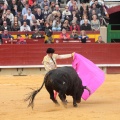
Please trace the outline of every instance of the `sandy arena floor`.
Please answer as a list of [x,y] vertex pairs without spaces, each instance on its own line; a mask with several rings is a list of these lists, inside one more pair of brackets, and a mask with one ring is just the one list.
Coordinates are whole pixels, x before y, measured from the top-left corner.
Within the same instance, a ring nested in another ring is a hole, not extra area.
[[42,83],[44,75],[36,76],[0,76],[0,120],[120,120],[120,74],[114,74],[110,75],[106,75],[106,79],[103,85],[86,101],[82,100],[80,104],[79,103],[77,108],[72,107],[72,97],[68,96],[67,99],[69,103],[68,104],[66,109],[63,105],[62,105],[60,100],[57,98],[61,106],[57,106],[49,99],[49,95],[45,88],[45,87],[38,93],[35,99],[35,103],[33,111],[31,108],[27,108],[28,103],[24,102],[25,97],[26,99],[26,94],[32,91],[30,88],[36,89],[40,87]]

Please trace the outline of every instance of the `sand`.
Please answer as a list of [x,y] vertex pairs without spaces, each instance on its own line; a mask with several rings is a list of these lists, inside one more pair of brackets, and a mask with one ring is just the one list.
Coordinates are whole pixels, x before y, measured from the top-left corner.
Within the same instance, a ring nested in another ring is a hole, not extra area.
[[57,106],[49,99],[49,95],[45,88],[45,87],[38,93],[35,99],[34,109],[32,110],[33,109],[27,107],[28,103],[29,102],[24,102],[24,99],[28,96],[25,94],[27,94],[32,91],[31,88],[36,89],[40,87],[42,83],[44,75],[22,76],[0,76],[0,120],[120,120],[120,74],[108,74],[110,75],[106,75],[106,79],[103,85],[86,101],[82,100],[80,104],[79,103],[77,108],[73,107],[72,102],[72,98],[71,96],[67,96],[68,104],[67,103],[67,108],[64,107],[58,97],[57,98],[61,106]]

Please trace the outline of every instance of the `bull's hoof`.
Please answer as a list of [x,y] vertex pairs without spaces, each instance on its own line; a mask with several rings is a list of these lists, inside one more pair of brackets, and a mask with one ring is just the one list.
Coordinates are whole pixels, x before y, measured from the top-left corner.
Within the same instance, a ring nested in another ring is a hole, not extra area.
[[67,108],[67,104],[62,103],[64,104],[62,105],[66,108]]
[[69,103],[67,102],[69,101],[65,100],[66,103]]
[[55,103],[56,106],[60,106],[60,104],[59,103]]
[[78,105],[77,104],[73,104],[74,107],[78,107]]
[[64,101],[62,101],[63,106],[66,108],[67,108],[67,104],[66,100]]

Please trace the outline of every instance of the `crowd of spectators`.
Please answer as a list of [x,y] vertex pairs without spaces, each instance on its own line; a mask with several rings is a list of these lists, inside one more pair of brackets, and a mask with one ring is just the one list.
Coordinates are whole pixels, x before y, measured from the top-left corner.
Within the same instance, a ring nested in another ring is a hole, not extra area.
[[53,31],[60,31],[64,32],[63,28],[67,31],[79,31],[83,30],[87,31],[91,30],[95,31],[99,31],[101,25],[107,25],[107,20],[109,20],[109,16],[107,12],[107,8],[102,0],[77,0],[79,1],[73,0],[67,0],[64,8],[61,9],[61,0],[4,0],[0,0],[0,31],[8,30],[9,31],[35,31],[35,29],[39,31],[45,31],[45,33],[49,38],[52,42],[52,40],[51,36]]

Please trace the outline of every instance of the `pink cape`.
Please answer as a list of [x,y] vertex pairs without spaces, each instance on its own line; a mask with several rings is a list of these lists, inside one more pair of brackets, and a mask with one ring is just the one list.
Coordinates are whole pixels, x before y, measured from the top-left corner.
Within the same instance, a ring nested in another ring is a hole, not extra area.
[[[103,71],[92,62],[86,58],[81,55],[77,53],[74,54],[74,59],[72,63],[73,68],[75,69],[79,77],[81,78],[83,86],[87,86],[91,91],[91,94],[95,92],[100,86],[104,81],[105,77],[105,75]],[[82,96],[83,99],[86,100],[88,99],[90,95],[89,94],[87,90],[84,90],[84,92]]]

